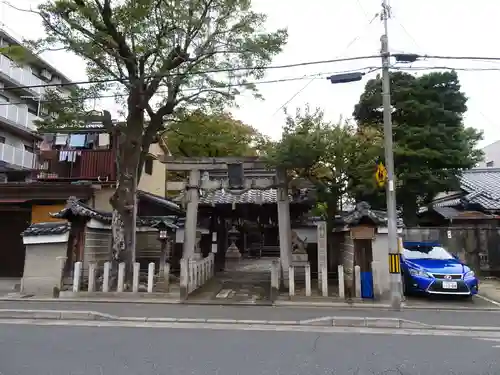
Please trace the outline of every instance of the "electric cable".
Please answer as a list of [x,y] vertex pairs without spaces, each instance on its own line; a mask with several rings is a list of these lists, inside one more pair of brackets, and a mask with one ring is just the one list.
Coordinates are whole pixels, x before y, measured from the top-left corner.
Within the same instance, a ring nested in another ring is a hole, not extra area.
[[[299,95],[313,82],[314,82],[314,79],[312,79],[308,82],[301,88],[297,91],[286,101],[277,109],[276,109],[272,115],[273,116],[274,116],[284,108]],[[367,30],[372,24],[379,16],[379,13],[376,13],[372,19],[369,22],[365,29],[348,43],[342,54],[345,54],[353,44],[359,40],[366,32]],[[358,2],[358,4],[361,8],[363,11],[363,8],[360,2]]]
[[[325,60],[311,61],[279,65],[247,67],[237,67],[225,69],[215,69],[190,72],[190,74],[183,72],[149,75],[142,78],[146,79],[162,78],[188,75],[200,75],[214,73],[232,72],[258,70],[277,69],[282,69],[306,66],[325,64],[370,59],[379,58],[379,55],[369,55],[367,56],[349,57]],[[42,88],[51,87],[61,87],[82,85],[91,84],[109,83],[118,82],[122,83],[131,81],[129,78],[117,79],[119,78],[109,78],[111,79],[91,80],[86,80],[69,82],[51,83],[35,85],[13,86],[4,87],[3,90]]]
[[[379,67],[368,66],[363,68],[350,70],[338,71],[333,73],[331,72],[321,72],[302,76],[271,80],[264,80],[244,83],[236,84],[230,84],[217,87],[218,89],[236,87],[243,87],[247,85],[251,85],[270,84],[297,81],[308,79],[324,79],[330,75],[351,73],[366,70],[369,72],[380,69]],[[122,94],[109,94],[95,95],[84,97],[61,99],[60,102],[83,101],[88,100],[123,97],[127,97],[129,93],[124,93]],[[0,101],[0,106],[7,105],[16,105],[27,104],[24,102],[7,102],[1,103]],[[202,87],[200,88],[186,88],[180,91],[182,92],[188,92],[206,89]],[[55,100],[40,99],[35,101],[42,103],[55,102]],[[168,90],[161,90],[156,92],[156,94],[168,94]]]

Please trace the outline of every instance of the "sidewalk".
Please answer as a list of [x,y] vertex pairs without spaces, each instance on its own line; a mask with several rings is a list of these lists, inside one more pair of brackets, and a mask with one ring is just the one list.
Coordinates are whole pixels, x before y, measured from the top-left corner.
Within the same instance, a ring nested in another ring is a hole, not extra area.
[[488,300],[490,303],[495,304],[500,308],[500,280],[493,278],[489,278],[480,281],[479,288],[479,295]]
[[0,320],[12,318],[31,319],[72,319],[81,319],[120,318],[124,320],[151,321],[160,319],[189,322],[197,321],[214,322],[218,320],[246,322],[250,324],[263,321],[288,323],[292,321],[316,320],[323,321],[329,317],[345,318],[392,319],[402,319],[429,325],[440,325],[474,327],[498,327],[500,312],[484,311],[458,311],[409,310],[395,311],[379,309],[371,309],[340,307],[270,307],[254,306],[244,307],[240,306],[180,305],[117,303],[61,302],[35,302],[27,300],[19,301],[0,302]]

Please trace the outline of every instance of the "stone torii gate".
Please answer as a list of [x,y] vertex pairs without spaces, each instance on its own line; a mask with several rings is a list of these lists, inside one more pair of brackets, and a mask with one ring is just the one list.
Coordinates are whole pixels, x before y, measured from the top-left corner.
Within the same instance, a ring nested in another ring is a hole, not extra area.
[[[213,190],[224,189],[239,193],[252,189],[265,190],[273,188],[277,188],[277,202],[279,229],[280,257],[283,274],[287,276],[292,256],[292,245],[287,175],[286,170],[278,169],[274,178],[246,178],[243,173],[244,169],[257,168],[266,168],[266,163],[257,157],[218,157],[214,158],[202,157],[175,157],[162,155],[157,159],[165,164],[167,171],[189,171],[188,182],[179,182],[181,188],[186,190],[186,216],[184,237],[183,258],[192,259],[196,257],[196,235],[199,194],[199,190]],[[211,180],[202,178],[201,171],[210,173],[212,171],[228,170],[228,179],[224,181]]]

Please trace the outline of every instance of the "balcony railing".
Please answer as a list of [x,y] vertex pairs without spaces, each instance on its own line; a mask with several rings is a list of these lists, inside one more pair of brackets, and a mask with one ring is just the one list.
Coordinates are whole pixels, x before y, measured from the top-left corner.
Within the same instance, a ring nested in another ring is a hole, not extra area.
[[[45,180],[50,179],[94,180],[103,181],[116,181],[116,176],[115,155],[114,150],[82,150],[80,151],[53,151],[41,152],[37,168],[37,178]],[[75,153],[73,155],[67,153]]]
[[11,121],[31,131],[35,131],[37,127],[34,122],[36,120],[40,120],[40,118],[35,115],[28,112],[27,106],[23,105],[8,104],[8,102],[3,102],[3,100],[0,104],[0,117]]
[[[3,55],[0,55],[0,71],[5,74],[18,83],[23,86],[27,86],[42,85],[46,83],[34,75],[29,68],[19,66],[11,61],[10,59]],[[45,92],[45,88],[41,87],[37,87],[30,89],[34,92],[41,95]]]
[[21,167],[28,169],[33,169],[35,162],[35,155],[32,153],[19,148],[14,147],[7,144],[0,143],[0,160],[16,166]]

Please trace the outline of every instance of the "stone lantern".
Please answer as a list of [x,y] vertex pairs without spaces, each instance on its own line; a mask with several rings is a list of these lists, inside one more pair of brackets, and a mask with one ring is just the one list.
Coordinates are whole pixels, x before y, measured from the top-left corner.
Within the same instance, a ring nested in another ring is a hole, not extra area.
[[241,254],[237,246],[236,247],[236,242],[240,237],[241,233],[236,229],[235,225],[232,225],[232,227],[228,232],[228,237],[231,243],[227,250],[226,254],[226,258],[235,259],[239,259],[241,258]]

